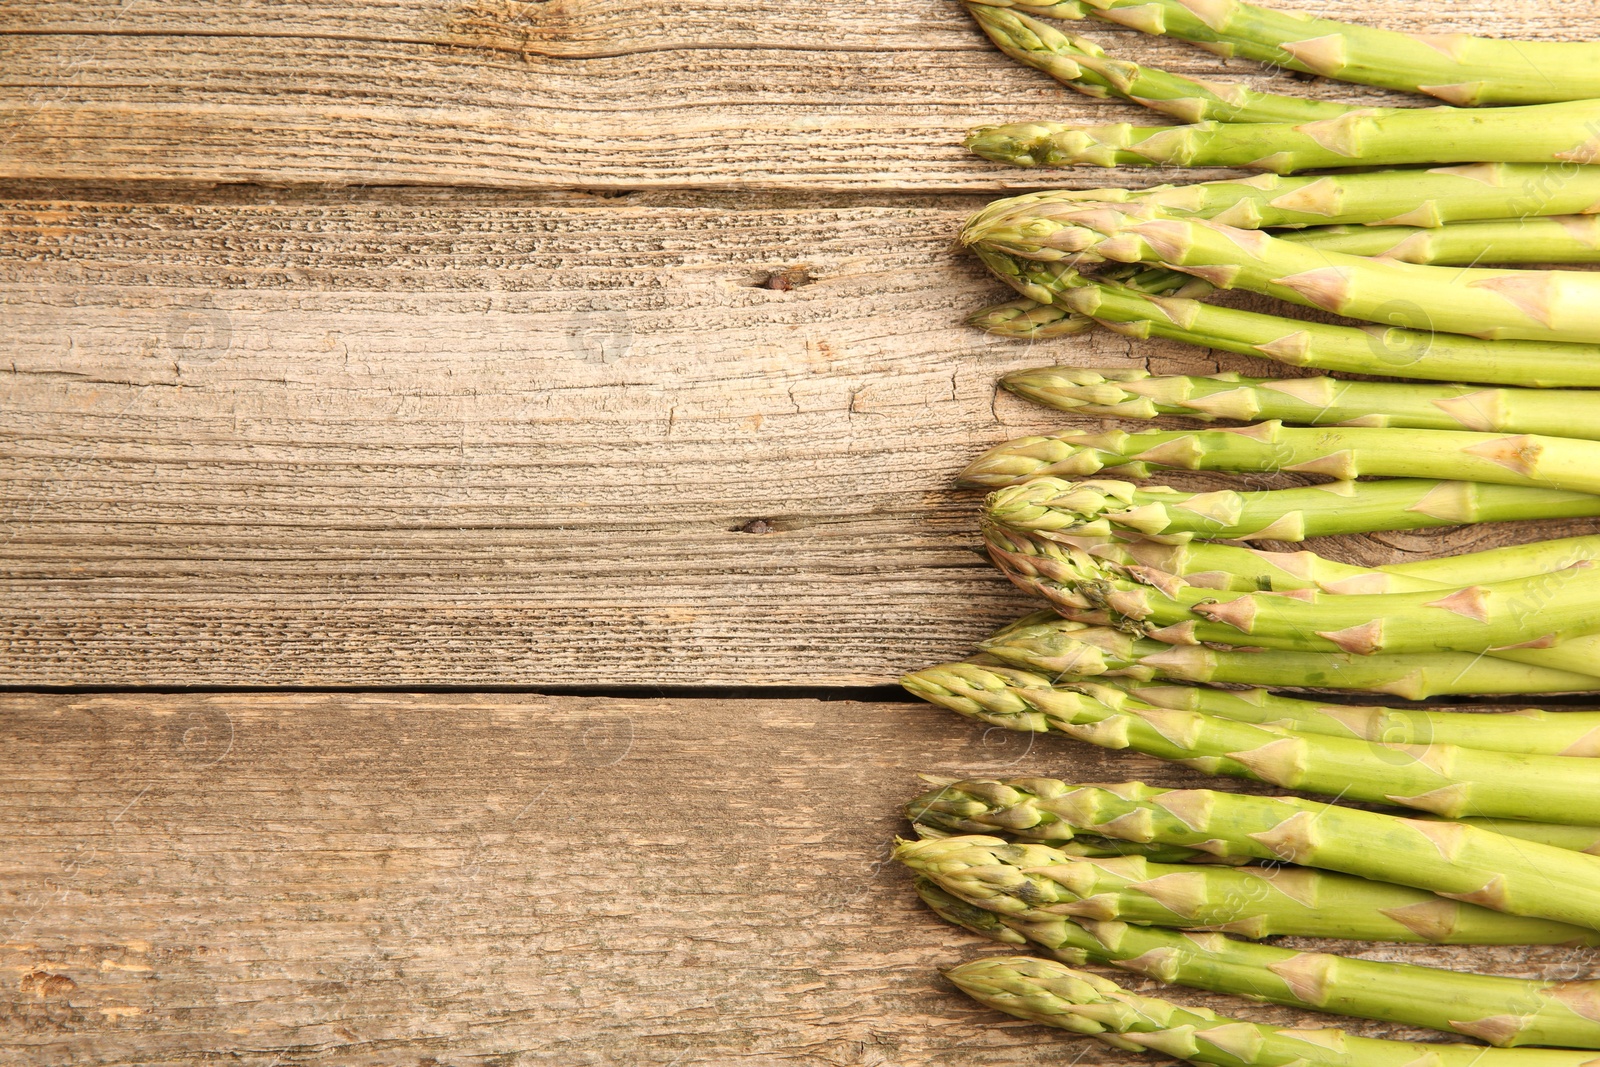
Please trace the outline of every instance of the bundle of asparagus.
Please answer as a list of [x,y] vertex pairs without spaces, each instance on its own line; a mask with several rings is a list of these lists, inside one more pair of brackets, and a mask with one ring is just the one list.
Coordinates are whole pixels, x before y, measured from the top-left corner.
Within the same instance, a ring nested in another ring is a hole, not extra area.
[[[1073,622],[1108,625],[1171,645],[1263,649],[1369,657],[1466,651],[1546,669],[1592,676],[1600,659],[1600,637],[1590,619],[1597,603],[1587,592],[1589,577],[1597,572],[1586,557],[1554,570],[1519,576],[1486,575],[1483,583],[1458,586],[1338,565],[1307,552],[1284,556],[1222,546],[1154,546],[1157,551],[1139,553],[1114,542],[1087,552],[1067,544],[1015,535],[990,526],[985,531],[991,557],[1012,582],[1050,602],[1058,613]],[[1210,563],[1215,569],[1180,575],[1147,564],[1154,560],[1179,569]],[[1115,561],[1126,551],[1130,566]]]
[[1593,888],[1600,873],[1600,857],[1516,838],[1458,821],[1429,821],[1280,796],[1258,796],[1203,789],[1168,790],[1131,782],[1103,786],[1079,785],[1044,777],[944,782],[908,805],[908,817],[950,833],[1002,833],[1043,843],[1072,838],[1075,826],[1097,835],[1188,847],[1215,854],[1317,867],[1420,889],[1513,914],[1542,917],[1600,930],[1600,896]]
[[[1107,678],[1097,682],[1159,707],[1193,711],[1263,726],[1398,745],[1448,744],[1495,753],[1526,753],[1583,757],[1600,756],[1600,713],[1563,710],[1553,712],[1523,707],[1500,714],[1491,714],[1334,703],[1292,697],[1258,688],[1225,690],[1198,684],[1147,684],[1133,679]],[[1600,836],[1600,829],[1594,830],[1576,850],[1585,852]],[[1036,724],[1018,728],[1037,729]]]
[[1147,1050],[1208,1067],[1573,1067],[1596,1067],[1600,1060],[1590,1052],[1551,1050],[1502,1050],[1473,1045],[1425,1044],[1367,1038],[1330,1028],[1311,1030],[1276,1027],[1223,1017],[1203,1008],[1185,1008],[1161,999],[1127,993],[1108,980],[1052,961],[1022,955],[984,958],[949,969],[945,976],[979,1002],[1017,1017],[1096,1038],[1114,1048],[1132,1051]]
[[[972,131],[969,148],[1010,165],[1227,165],[1261,173],[1199,184],[1035,192],[995,202],[967,221],[960,241],[1023,297],[976,312],[971,322],[1006,338],[1068,338],[1102,327],[1327,372],[1413,381],[1172,374],[1061,365],[1014,372],[1000,383],[1016,395],[1080,417],[1237,423],[1197,429],[1082,428],[1005,443],[970,463],[961,482],[988,489],[981,526],[987,554],[1014,583],[1050,606],[992,634],[973,658],[907,673],[908,691],[982,724],[1144,754],[1211,775],[1324,796],[1329,802],[1196,788],[1073,784],[1046,777],[938,779],[905,810],[919,837],[895,848],[937,914],[979,934],[1059,959],[985,959],[948,972],[959,987],[1002,1010],[1110,1042],[1219,1066],[1600,1067],[1595,1053],[1388,1042],[1327,1030],[1281,1030],[1133,995],[1063,964],[1101,963],[1196,988],[1460,1034],[1497,1046],[1600,1048],[1600,982],[1541,983],[1286,949],[1247,940],[1285,935],[1445,944],[1600,944],[1600,712],[1515,708],[1491,713],[1385,705],[1381,699],[1600,691],[1600,536],[1575,536],[1373,568],[1258,543],[1600,514],[1599,275],[1573,268],[1600,262],[1600,119],[1600,46],[1395,33],[1225,0],[962,0],[978,26],[1005,54],[1086,96],[1140,104],[1182,125],[1018,123]],[[1091,19],[1188,41],[1220,54],[1432,97],[1445,106],[1391,107],[1291,96],[1181,75],[1116,55],[1058,21]],[[1294,488],[1192,491],[1141,483],[1161,471],[1286,472],[1323,481]],[[1210,303],[1219,290],[1244,290],[1288,305],[1271,313]]]
[[1078,920],[1041,911],[1022,916],[1006,915],[970,904],[926,878],[917,882],[918,894],[944,919],[980,935],[1014,945],[1030,945],[1065,963],[1108,965],[1172,983],[1286,1005],[1422,1027],[1474,1037],[1500,1047],[1546,1044],[1577,1048],[1595,1048],[1600,1032],[1590,1001],[1600,990],[1594,982],[1542,983],[1293,950],[1233,939],[1217,933],[1183,932],[1113,921]]
[[1029,616],[989,637],[980,647],[1000,662],[1070,680],[1200,683],[1265,687],[1368,691],[1411,700],[1474,694],[1511,695],[1578,692],[1600,687],[1597,676],[1509,660],[1509,655],[1488,656],[1474,653],[1356,654],[1169,644],[1149,638],[1140,638],[1113,627],[1056,618]]
[[[1085,682],[1057,685],[1040,672],[956,662],[915,672],[902,682],[908,690],[969,717],[1007,728],[1056,732],[1105,748],[1128,749],[1219,775],[1250,779],[1317,794],[1420,809],[1453,818],[1468,815],[1600,826],[1600,766],[1584,755],[1553,755],[1479,749],[1439,739],[1397,743],[1334,736],[1153,704],[1118,688]],[[1592,747],[1600,721],[1590,714],[1577,723],[1558,722],[1555,732],[1572,742],[1559,751],[1587,753]],[[1491,737],[1436,713],[1426,733],[1462,734],[1481,743]],[[1547,738],[1533,743],[1545,748],[1561,742]]]
[[1600,944],[1600,932],[1568,924],[1511,915],[1402,886],[1304,867],[1205,867],[1157,863],[1136,855],[1101,860],[1078,857],[1051,846],[977,835],[900,842],[894,857],[912,871],[967,902],[1022,921],[1050,922],[1056,917],[1234,934],[1255,939],[1283,935],[1444,944]]
[[1410,34],[1310,17],[1294,11],[1276,11],[1236,0],[1071,0],[1028,4],[1022,0],[968,0],[971,5],[1018,9],[1061,19],[1097,18],[1152,34],[1163,34],[1198,44],[1222,56],[1240,56],[1291,69],[1357,83],[1423,93],[1463,105],[1600,99],[1600,44],[1494,40],[1463,35],[1435,36]]

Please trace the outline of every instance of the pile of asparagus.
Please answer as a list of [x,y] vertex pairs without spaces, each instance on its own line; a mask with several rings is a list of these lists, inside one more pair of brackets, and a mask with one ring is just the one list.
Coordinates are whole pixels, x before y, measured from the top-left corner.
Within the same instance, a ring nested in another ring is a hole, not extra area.
[[[1007,442],[971,463],[961,480],[984,489],[983,541],[999,570],[1048,607],[992,634],[973,658],[908,674],[910,692],[984,724],[1143,754],[1255,785],[1252,793],[1040,778],[936,780],[905,809],[918,834],[895,849],[931,909],[952,923],[1033,954],[979,959],[947,972],[960,989],[1005,1012],[1133,1049],[1224,1067],[1600,1067],[1600,1043],[1600,981],[1539,982],[1292,949],[1268,940],[1281,935],[1402,943],[1600,946],[1600,711],[1453,711],[1404,701],[1600,691],[1600,533],[1373,568],[1280,547],[1319,537],[1497,522],[1600,517],[1600,391],[1600,311],[1600,274],[1560,267],[1600,261],[1600,46],[1393,33],[1225,0],[964,0],[979,27],[1008,55],[1089,96],[1132,101],[1184,123],[1145,127],[1034,122],[974,130],[967,144],[985,158],[1023,166],[1190,164],[1264,172],[1196,184],[1042,192],[998,201],[968,220],[960,239],[1024,298],[980,311],[971,322],[1006,338],[1054,339],[1104,327],[1362,379],[1151,375],[1142,369],[1054,366],[1007,375],[1004,388],[1054,409],[1107,420],[1187,419],[1178,429],[1098,428]],[[1062,20],[1101,20],[1306,73],[1432,96],[1444,106],[1387,109],[1278,95],[1177,75],[1115,57]],[[1078,967],[1089,963],[1198,989],[1451,1033],[1480,1044],[1416,1044],[1247,1022],[1130,993]],[[1188,492],[1149,482],[1160,471],[1307,474],[1302,487]],[[1207,299],[1232,288],[1341,317],[1240,310]]]

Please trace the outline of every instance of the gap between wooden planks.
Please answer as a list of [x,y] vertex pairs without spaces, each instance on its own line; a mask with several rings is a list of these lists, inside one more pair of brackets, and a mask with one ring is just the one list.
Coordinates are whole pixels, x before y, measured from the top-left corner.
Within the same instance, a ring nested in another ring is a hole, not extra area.
[[[943,983],[935,969],[1001,948],[946,926],[918,903],[904,872],[886,859],[901,805],[920,790],[914,774],[1045,774],[1103,782],[1139,776],[1171,786],[1207,781],[1191,771],[1070,742],[988,730],[927,705],[808,701],[646,701],[477,695],[2,696],[0,706],[0,970],[0,1045],[33,1067],[212,1063],[221,1055],[242,1067],[403,1064],[801,1064],[971,1067],[1128,1063],[1126,1054],[977,1009]],[[1358,954],[1513,974],[1568,978],[1594,955],[1567,948],[1367,946]],[[1166,988],[1162,995],[1281,1024],[1326,1024],[1328,1017]],[[1356,1031],[1415,1037],[1423,1034],[1344,1019]],[[1117,974],[1130,988],[1155,989],[1146,979]]]

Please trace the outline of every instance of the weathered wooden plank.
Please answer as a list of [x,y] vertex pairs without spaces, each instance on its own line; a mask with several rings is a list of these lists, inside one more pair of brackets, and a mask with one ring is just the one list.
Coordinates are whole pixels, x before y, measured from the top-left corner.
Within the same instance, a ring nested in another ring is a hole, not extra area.
[[[8,328],[0,344],[1,683],[38,684],[803,684],[883,683],[914,664],[955,656],[1026,605],[974,555],[976,495],[951,491],[952,475],[982,447],[1069,421],[993,393],[998,373],[1059,358],[1090,365],[1128,363],[1129,341],[1099,334],[1046,346],[992,342],[960,324],[967,309],[1006,295],[949,241],[970,201],[912,201],[897,207],[521,195],[152,190],[142,199],[96,190],[12,195],[0,220],[0,295]],[[1163,369],[1214,369],[1205,354],[1150,342],[1137,351]],[[1398,539],[1405,548],[1503,541],[1527,531],[1497,529]],[[1342,551],[1369,559],[1385,550],[1376,541]],[[793,278],[788,290],[753,285],[774,274]]]
[[[896,3],[834,3],[823,0],[675,0],[665,3],[625,0],[604,4],[586,0],[464,0],[442,5],[410,0],[341,4],[317,0],[239,0],[223,12],[199,0],[171,0],[158,6],[109,0],[44,0],[0,10],[0,33],[85,36],[164,35],[272,38],[319,37],[357,41],[390,40],[588,58],[648,47],[682,49],[711,46],[770,50],[812,47],[886,50],[971,48],[971,37],[960,30],[959,5],[951,0],[902,0]],[[1581,39],[1583,20],[1594,14],[1587,0],[1552,0],[1537,4],[1476,0],[1466,3],[1425,2],[1389,8],[1369,0],[1329,0],[1316,6],[1314,14],[1410,31],[1553,39]],[[1075,29],[1118,32],[1100,23],[1066,24]]]
[[[1021,172],[973,160],[958,145],[968,126],[1054,115],[1096,121],[1137,120],[1138,109],[1085,100],[1011,63],[988,46],[957,4],[931,0],[896,5],[713,1],[673,4],[468,0],[454,3],[247,3],[219,10],[205,4],[12,4],[0,14],[0,64],[10,75],[0,97],[0,177],[587,187],[983,189],[1098,182],[1100,173]],[[1318,11],[1408,29],[1565,38],[1593,14],[1591,0],[1384,7],[1365,0],[1343,0]],[[1352,87],[1308,83],[1103,24],[1073,26],[1134,58],[1204,75],[1238,77],[1281,91],[1383,102],[1402,99]]]
[[[1031,769],[1101,781],[1141,774],[1171,784],[1201,780],[1193,773],[1091,748],[980,730],[930,706],[804,701],[638,701],[496,696],[11,696],[0,697],[0,853],[0,1045],[27,1064],[372,1064],[941,1064],[945,1067],[1128,1062],[1125,1055],[975,1010],[937,978],[936,967],[994,950],[923,912],[901,870],[885,861],[900,804],[918,789],[912,773],[1013,773]],[[1594,972],[1593,951],[1364,946],[1375,956],[1569,978]],[[1311,1016],[1181,992],[1184,1000],[1286,1022]]]
[[[12,683],[846,684],[882,680],[930,654],[951,654],[1020,604],[970,551],[973,499],[947,488],[961,462],[998,435],[991,380],[1023,353],[987,347],[959,323],[960,312],[996,289],[949,249],[953,206],[814,209],[630,206],[630,200],[508,198],[489,195],[200,197],[178,193],[139,204],[81,196],[16,204],[5,220],[4,482],[6,643],[0,676]],[[812,281],[788,292],[753,285],[773,271],[803,267]]]

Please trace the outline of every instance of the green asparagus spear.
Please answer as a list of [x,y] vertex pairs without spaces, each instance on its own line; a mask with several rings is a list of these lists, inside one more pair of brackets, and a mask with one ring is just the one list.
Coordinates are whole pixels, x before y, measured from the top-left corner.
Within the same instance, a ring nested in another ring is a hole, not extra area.
[[1365,655],[1266,650],[1256,651],[1194,645],[1170,645],[1112,628],[1053,618],[1055,612],[1041,612],[997,633],[980,645],[987,652],[1013,666],[1049,673],[1099,678],[1122,677],[1143,681],[1184,682],[1379,692],[1414,701],[1444,695],[1519,695],[1600,690],[1600,679],[1589,675],[1466,653]]
[[1406,578],[1451,584],[1459,584],[1470,577],[1491,575],[1532,574],[1561,568],[1581,558],[1600,558],[1600,537],[1591,535],[1553,539],[1457,555],[1413,560],[1380,568],[1386,572]]
[[1578,264],[1600,262],[1600,218],[1590,215],[1468,221],[1431,228],[1403,226],[1330,226],[1272,232],[1276,238],[1330,252],[1385,258],[1414,264],[1457,265],[1498,264]]
[[1233,0],[1088,0],[1050,5],[1018,3],[1014,0],[974,0],[1000,7],[1015,7],[1032,14],[1073,19],[1089,15],[1156,35],[1168,35],[1200,45],[1225,57],[1239,56],[1343,81],[1427,94],[1456,105],[1518,104],[1600,97],[1600,43],[1483,39],[1462,34],[1413,34],[1307,16],[1299,12],[1275,10]]
[[1600,440],[1600,391],[1487,388],[1470,385],[1427,385],[1416,383],[1346,381],[1323,377],[1279,379],[1247,378],[1231,372],[1207,376],[1154,376],[1139,368],[1117,369],[1049,367],[1010,373],[1000,383],[1009,391],[1055,408],[1089,415],[1143,419],[1175,414],[1206,421],[1275,419],[1290,424],[1463,429],[1482,432],[1530,433]]
[[[1184,847],[1127,841],[1080,833],[1070,840],[1055,842],[1055,847],[1064,854],[1081,858],[1108,859],[1124,857],[1138,857],[1154,862],[1171,864],[1246,865],[1252,862],[1248,857],[1217,857],[1201,851]],[[940,840],[955,836],[923,823],[913,828],[919,840]]]
[[909,674],[901,682],[908,691],[971,718],[1007,729],[1059,733],[1101,747],[1130,750],[1225,776],[1243,778],[1312,793],[1419,809],[1452,818],[1468,815],[1600,826],[1600,770],[1587,758],[1493,752],[1439,743],[1399,745],[1276,728],[1151,704],[1121,690],[1084,679],[1058,685],[1038,672],[953,662]]
[[894,857],[917,874],[934,880],[941,888],[981,908],[1020,918],[1060,916],[1234,934],[1255,939],[1283,935],[1414,943],[1459,944],[1600,944],[1600,933],[1567,924],[1510,915],[1445,899],[1424,891],[1314,869],[1291,867],[1210,868],[1156,864],[1137,856],[1094,860],[1075,857],[1048,846],[973,835],[899,843]]
[[1455,821],[1510,837],[1577,852],[1600,855],[1600,828],[1565,824],[1473,817],[1467,817]]
[[1317,101],[1252,91],[1241,85],[1204,82],[1171,74],[1163,70],[1109,57],[1099,45],[1081,37],[1065,34],[1054,27],[1016,12],[979,3],[966,3],[969,12],[1001,51],[1025,65],[1040,69],[1071,88],[1094,98],[1118,97],[1191,122],[1213,119],[1231,122],[1304,122],[1337,117],[1355,108],[1331,101]]
[[994,201],[974,215],[966,226],[981,229],[991,220],[1023,211],[1045,217],[1054,212],[1073,212],[1093,203],[1136,204],[1182,218],[1200,218],[1247,228],[1320,227],[1332,224],[1432,227],[1463,222],[1593,214],[1600,203],[1600,167],[1531,164],[1475,163],[1424,169],[1381,170],[1313,176],[1254,175],[1250,177],[1139,189],[1103,188],[1040,191]]
[[[1600,216],[1584,215],[1453,223],[1428,229],[1411,226],[1316,226],[1303,229],[1274,231],[1276,237],[1350,255],[1384,256],[1418,264],[1541,264],[1594,262],[1600,255]],[[970,323],[996,335],[1027,339],[1046,339],[1079,333],[1094,327],[1094,320],[1071,309],[1025,299],[980,310],[968,318]],[[1181,290],[1184,297],[1202,297],[1212,287],[1179,272],[1157,268],[1139,273],[1139,284],[1130,287],[1149,295],[1166,295]],[[1094,282],[1129,280],[1103,273],[1095,275]]]
[[[1123,841],[1112,838],[1101,838],[1090,835],[1079,835],[1071,841],[1059,843],[1058,847],[1064,854],[1089,859],[1137,858],[1167,864],[1189,864],[1213,866],[1242,865],[1249,863],[1248,857],[1218,857],[1196,850],[1175,846]],[[937,835],[928,835],[924,839],[933,840]]]
[[1366,654],[1455,651],[1536,653],[1537,665],[1577,670],[1597,665],[1595,648],[1582,644],[1582,651],[1560,649],[1563,642],[1600,633],[1600,562],[1584,559],[1557,571],[1453,588],[1434,586],[1413,593],[1327,593],[1316,589],[1242,593],[1193,585],[1177,575],[1146,568],[1121,568],[1068,544],[1023,539],[991,526],[985,532],[991,558],[1018,584],[1046,596],[1071,611],[1105,612],[1115,624],[1176,645],[1208,641],[1293,650]]
[[[1131,696],[1161,707],[1194,711],[1275,728],[1401,745],[1441,743],[1496,752],[1586,757],[1600,757],[1600,711],[1547,711],[1525,707],[1494,713],[1453,712],[1446,709],[1362,706],[1294,698],[1257,688],[1226,690],[1200,685],[1151,685],[1138,680],[1107,675],[1094,678],[1097,684],[1119,688]],[[1595,830],[1591,840],[1576,850],[1583,851],[1600,841],[1600,830]]]
[[[1600,261],[1600,218],[1593,215],[1558,216],[1461,221],[1433,227],[1359,225],[1316,226],[1268,231],[1274,239],[1331,253],[1380,258],[1413,264],[1452,265],[1504,264],[1585,264]],[[1191,280],[1180,272],[1162,273],[1165,268],[1128,264],[1112,280],[1140,279],[1139,291],[1161,296]],[[1047,207],[1054,220],[1069,216],[1053,203]],[[1004,216],[993,216],[999,225],[1007,222]],[[1091,205],[1079,204],[1078,211],[1089,210]],[[1153,210],[1146,205],[1137,205],[1144,213]]]
[[1490,581],[1548,573],[1582,560],[1600,558],[1600,538],[1585,536],[1529,544],[1527,553],[1498,549],[1371,568],[1337,562],[1308,551],[1280,552],[1200,540],[1142,538],[1136,535],[1083,534],[1070,529],[1048,532],[1021,530],[986,520],[984,530],[990,538],[1002,538],[1001,551],[1017,551],[1020,546],[1033,555],[1054,555],[1062,543],[1127,570],[1149,569],[1181,577],[1196,587],[1238,591],[1317,589],[1334,593],[1375,593],[1414,591],[1462,585],[1474,580]]
[[[1600,496],[1583,492],[1429,479],[1395,479],[1369,482],[1341,481],[1293,489],[1188,493],[1157,485],[1142,486],[1110,479],[1075,481],[1045,476],[996,490],[985,502],[986,518],[1009,529],[1049,535],[1100,536],[1122,535],[1169,543],[1188,542],[1198,538],[1297,541],[1312,537],[1387,530],[1404,530],[1513,520],[1588,517],[1600,514]],[[1551,569],[1544,565],[1522,573]]]
[[1183,845],[1212,852],[1321,868],[1416,888],[1512,914],[1538,916],[1600,930],[1600,857],[1521,840],[1462,823],[1406,818],[1297,798],[1252,796],[1202,789],[1162,790],[1135,781],[1107,786],[1075,785],[1048,778],[1017,778],[1002,780],[977,779],[941,785],[910,803],[907,817],[953,832],[986,834],[1001,831],[1022,840],[1050,841],[1071,837],[1074,827],[1099,835]]
[[[1115,281],[1082,274],[1064,263],[1035,261],[980,248],[977,254],[993,270],[1032,301],[1054,301],[1070,314],[1085,316],[1115,331],[1137,339],[1159,337],[1271,360],[1294,367],[1448,381],[1466,381],[1546,387],[1600,387],[1600,345],[1544,342],[1511,339],[1491,340],[1425,330],[1340,326],[1216,306],[1177,294],[1158,299]],[[1401,292],[1383,314],[1415,305]],[[1058,333],[1077,328],[1069,323],[1047,327]],[[1034,314],[1025,308],[996,315]]]
[[[1355,318],[1480,337],[1585,342],[1600,340],[1600,280],[1587,271],[1440,267],[1350,255],[1204,219],[1185,219],[1146,204],[1098,204],[1045,213],[1028,206],[963,227],[962,240],[977,250],[1046,262],[1112,262],[1166,266],[1193,274],[1218,287],[1244,289]],[[1600,123],[1600,101],[1592,104]],[[1394,294],[1404,292],[1407,298],[1396,303]],[[1250,129],[1261,124],[1248,124],[1230,129]]]
[[[1600,167],[1550,168],[1530,165],[1477,164],[1426,171],[1382,171],[1308,178],[1261,175],[1252,178],[1146,189],[1053,190],[993,202],[968,222],[971,229],[1024,208],[1042,213],[1080,209],[1089,201],[1144,204],[1183,217],[1197,217],[1244,226],[1302,226],[1302,230],[1278,230],[1278,236],[1354,254],[1377,255],[1399,248],[1403,258],[1416,262],[1587,262],[1594,256],[1596,221],[1592,213],[1600,196]],[[1093,327],[1093,320],[1071,308],[1025,299],[981,310],[968,319],[972,324],[1002,336],[1038,339],[1072,335]],[[1174,271],[1123,268],[1080,280],[1072,276],[1034,279],[1039,285],[1087,285],[1118,281],[1146,295],[1203,296],[1210,286]],[[1349,228],[1316,225],[1329,220],[1362,222],[1376,237],[1350,232]],[[1011,264],[1000,271],[1007,275],[1026,274],[1025,265]],[[1444,227],[1444,234],[1420,232],[1421,227]],[[1390,344],[1380,353],[1387,357],[1397,346]],[[1487,229],[1465,223],[1486,221]]]
[[1072,336],[1091,331],[1100,325],[1094,318],[1074,312],[1066,307],[1025,298],[987,306],[967,316],[968,324],[999,337],[1016,340],[1040,341]]
[[[1252,864],[1250,857],[1220,857],[1196,849],[1145,842],[1135,842],[1083,833],[1079,833],[1070,840],[1053,842],[1054,846],[1065,854],[1080,858],[1107,859],[1126,857],[1139,857],[1152,862],[1171,864],[1184,864],[1237,866]],[[938,840],[960,835],[948,833],[928,824],[919,824],[913,827],[919,840]],[[1542,826],[1547,824],[1526,824]]]
[[[1588,674],[1600,660],[1600,631],[1590,628],[1589,578],[1600,583],[1600,567],[1590,555],[1568,559],[1562,568],[1520,574],[1507,564],[1510,575],[1483,573],[1473,585],[1443,585],[1398,574],[1372,573],[1303,553],[1266,553],[1220,545],[1127,553],[1131,566],[1117,561],[1126,545],[1091,544],[1093,553],[1068,538],[1033,537],[990,524],[983,527],[989,559],[1020,588],[1051,602],[1063,616],[1085,622],[1106,622],[1176,645],[1194,645],[1195,641],[1307,651],[1426,653],[1433,651],[1476,651],[1539,666]],[[1441,607],[1463,621],[1434,622],[1434,610]],[[1191,554],[1200,568],[1191,580],[1185,571]]]
[[1563,437],[1399,428],[1288,428],[1272,421],[1239,428],[1128,433],[1114,431],[1021,438],[992,449],[970,465],[960,476],[964,486],[999,487],[1042,476],[1077,476],[1101,473],[1144,479],[1154,469],[1245,471],[1292,471],[1346,480],[1362,476],[1423,477],[1600,493],[1600,443]]
[[[1002,554],[1024,551],[1031,556],[1056,556],[1064,544],[1129,573],[1155,572],[1179,577],[1192,586],[1235,592],[1313,590],[1337,593],[1376,593],[1412,591],[1444,588],[1440,583],[1334,561],[1308,551],[1277,552],[1206,541],[1161,542],[1153,540],[1060,532],[1038,533],[1020,531],[985,521],[985,541],[992,541]],[[1577,539],[1590,546],[1583,559],[1595,555],[1593,539]],[[1471,574],[1472,579],[1493,580],[1489,574]],[[1523,576],[1523,568],[1512,568],[1511,576]]]
[[966,148],[985,159],[1024,167],[1080,165],[1111,167],[1165,165],[1242,168],[1287,174],[1314,169],[1360,166],[1395,166],[1482,161],[1543,164],[1600,162],[1600,107],[1593,99],[1480,110],[1444,106],[1425,108],[1364,108],[1312,122],[1200,122],[1179,126],[1086,125],[1039,121],[976,128],[966,136]]
[[1548,1049],[1495,1050],[1475,1045],[1415,1043],[1363,1037],[1330,1028],[1312,1030],[1276,1027],[1219,1016],[1204,1008],[1186,1008],[1160,999],[1128,993],[1107,980],[1051,961],[1027,956],[984,957],[947,970],[946,977],[978,1002],[1022,1019],[1089,1036],[1120,1050],[1144,1049],[1206,1067],[1600,1067],[1592,1052]]
[[[965,902],[926,878],[916,882],[917,894],[942,918],[980,935],[1011,944],[1035,943],[1068,964],[1101,963],[1172,983],[1280,1004],[1426,1027],[1471,1036],[1501,1047],[1539,1044],[1592,1048],[1600,1033],[1590,1000],[1600,987],[1591,982],[1542,983],[1285,949],[1270,945],[1236,941],[1215,933],[1184,933],[1117,922],[1076,921],[1060,915],[1027,920],[993,913]],[[1427,1060],[1406,1067],[1427,1067]]]

